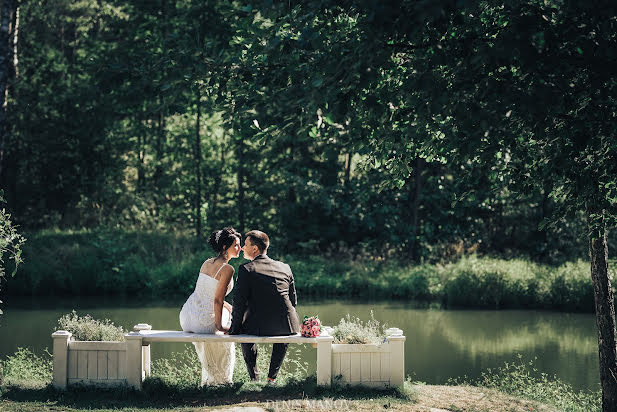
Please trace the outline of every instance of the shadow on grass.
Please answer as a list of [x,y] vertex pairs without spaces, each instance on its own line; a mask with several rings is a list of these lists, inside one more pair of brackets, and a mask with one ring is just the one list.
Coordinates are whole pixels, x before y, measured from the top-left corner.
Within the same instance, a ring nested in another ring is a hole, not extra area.
[[65,391],[57,390],[50,385],[43,386],[7,385],[0,388],[0,398],[17,402],[41,402],[81,409],[100,409],[128,407],[133,408],[169,408],[185,406],[208,406],[229,405],[246,402],[262,402],[295,399],[332,399],[361,400],[389,398],[394,401],[406,401],[405,396],[396,389],[387,389],[353,388],[348,386],[334,385],[330,388],[318,387],[314,375],[301,380],[292,381],[283,386],[268,386],[261,382],[247,382],[224,386],[202,388],[173,386],[157,378],[149,378],[144,381],[142,392],[126,388],[105,389],[101,388],[72,387]]

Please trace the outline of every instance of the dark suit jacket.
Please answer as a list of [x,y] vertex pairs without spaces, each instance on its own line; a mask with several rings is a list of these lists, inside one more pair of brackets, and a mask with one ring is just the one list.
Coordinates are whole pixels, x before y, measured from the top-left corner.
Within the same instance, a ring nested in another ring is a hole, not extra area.
[[293,275],[289,265],[272,259],[265,255],[258,255],[254,260],[239,267],[238,276],[234,292],[232,318],[229,334],[248,334],[262,336],[290,335],[300,332],[300,323],[295,308],[297,301],[296,292]]

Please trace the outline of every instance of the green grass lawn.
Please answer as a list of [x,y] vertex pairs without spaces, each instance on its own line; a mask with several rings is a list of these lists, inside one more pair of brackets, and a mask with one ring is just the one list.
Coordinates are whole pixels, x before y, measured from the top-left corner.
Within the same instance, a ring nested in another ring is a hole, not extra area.
[[[250,382],[245,368],[238,364],[234,373],[234,384],[220,387],[199,387],[200,366],[194,351],[190,347],[183,352],[176,353],[169,359],[161,359],[152,364],[152,377],[144,380],[142,392],[124,388],[104,389],[72,387],[65,391],[56,390],[51,385],[51,355],[39,356],[27,350],[22,350],[2,361],[3,380],[0,386],[0,410],[15,411],[68,410],[74,411],[99,410],[141,410],[150,411],[243,406],[258,406],[267,410],[330,410],[334,408],[371,411],[388,409],[424,411],[431,408],[466,411],[531,411],[600,412],[600,393],[578,392],[556,378],[537,373],[531,363],[508,364],[496,370],[486,372],[476,381],[452,380],[449,385],[428,385],[407,379],[402,387],[380,390],[345,386],[335,383],[329,388],[317,387],[315,374],[307,376],[300,364],[284,363],[276,387],[267,386],[265,382]],[[258,362],[259,368],[265,371],[269,358],[262,349]]]

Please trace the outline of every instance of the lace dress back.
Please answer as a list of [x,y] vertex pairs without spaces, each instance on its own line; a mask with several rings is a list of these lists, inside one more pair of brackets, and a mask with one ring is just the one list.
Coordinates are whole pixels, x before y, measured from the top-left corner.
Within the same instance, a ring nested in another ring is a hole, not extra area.
[[[212,277],[204,273],[199,274],[194,291],[189,297],[183,306],[179,317],[182,330],[186,332],[201,333],[217,333],[214,314],[214,300],[219,281],[219,272],[227,264],[223,264]],[[202,342],[192,342],[202,365],[202,385],[212,385],[232,383],[232,379],[235,362],[235,344],[215,342],[210,343]],[[223,307],[222,316],[222,325],[229,328],[231,321],[231,313]],[[226,292],[226,296],[233,289],[233,275]]]

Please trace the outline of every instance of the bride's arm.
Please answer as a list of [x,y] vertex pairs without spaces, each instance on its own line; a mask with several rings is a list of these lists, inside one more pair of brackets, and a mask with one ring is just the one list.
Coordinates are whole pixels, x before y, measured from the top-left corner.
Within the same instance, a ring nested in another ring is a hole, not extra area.
[[222,269],[214,299],[214,306],[215,324],[217,329],[224,332],[228,332],[229,328],[223,327],[222,324],[222,310],[224,305],[228,303],[224,300],[229,283],[233,275],[234,270],[231,266],[227,266]]

